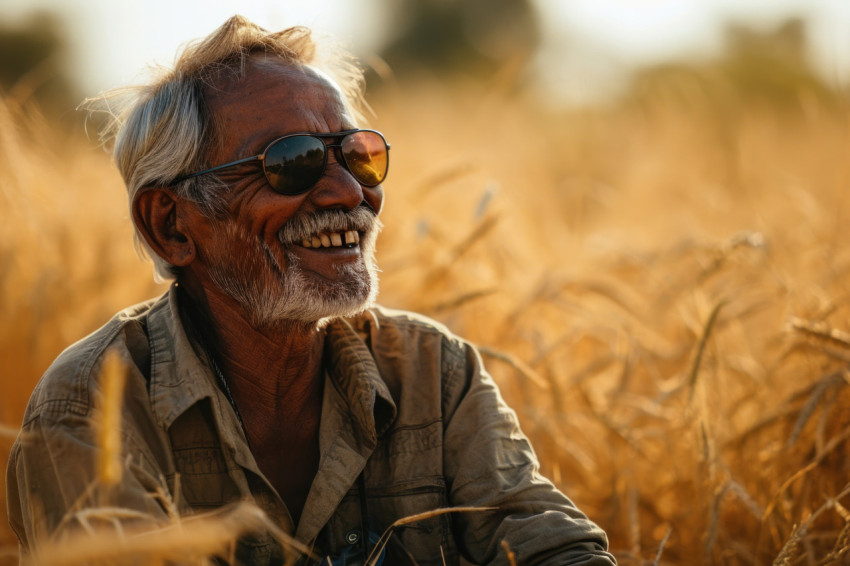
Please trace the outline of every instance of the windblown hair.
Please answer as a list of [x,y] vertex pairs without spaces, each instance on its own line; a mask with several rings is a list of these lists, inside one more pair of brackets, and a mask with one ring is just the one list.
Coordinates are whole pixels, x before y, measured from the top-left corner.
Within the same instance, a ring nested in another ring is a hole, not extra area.
[[[113,155],[126,186],[130,208],[138,191],[147,186],[170,186],[181,197],[195,202],[203,213],[213,218],[223,213],[226,186],[212,173],[174,183],[180,176],[215,166],[207,158],[220,142],[215,117],[211,115],[205,102],[204,91],[226,76],[241,78],[244,74],[249,57],[260,55],[286,64],[310,65],[328,74],[340,88],[352,115],[359,117],[365,105],[362,95],[363,75],[359,67],[348,57],[338,52],[323,60],[318,60],[317,47],[309,29],[295,26],[273,34],[237,14],[206,38],[190,43],[180,52],[172,69],[160,68],[149,84],[115,89],[85,101],[82,106],[91,111],[106,111],[108,119],[100,138],[105,144],[114,140]],[[135,227],[135,240],[138,253],[151,257],[157,280],[175,278],[176,269],[152,251]]]

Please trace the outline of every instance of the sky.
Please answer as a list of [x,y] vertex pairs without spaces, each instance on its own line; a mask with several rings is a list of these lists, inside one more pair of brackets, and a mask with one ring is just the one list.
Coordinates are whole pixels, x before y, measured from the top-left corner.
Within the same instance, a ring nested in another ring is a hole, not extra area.
[[[722,23],[733,20],[767,28],[796,13],[808,19],[814,62],[830,83],[843,84],[850,82],[850,0],[535,0],[542,17],[544,44],[536,62],[550,87],[567,98],[615,84],[632,66],[688,56],[708,57],[722,46]],[[393,29],[390,12],[380,0],[239,0],[207,0],[203,2],[176,0],[117,1],[113,0],[3,0],[0,4],[0,20],[12,21],[42,7],[61,13],[69,25],[70,50],[67,60],[87,95],[140,79],[146,66],[152,63],[169,64],[181,43],[207,34],[236,11],[270,30],[301,24],[334,38],[361,56],[373,54]]]

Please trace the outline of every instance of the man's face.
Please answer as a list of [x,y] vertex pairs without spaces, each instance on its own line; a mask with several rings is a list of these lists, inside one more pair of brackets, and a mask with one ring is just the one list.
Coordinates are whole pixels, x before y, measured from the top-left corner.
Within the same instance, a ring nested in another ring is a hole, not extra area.
[[[377,216],[383,203],[382,187],[363,188],[330,150],[325,175],[308,192],[294,196],[277,194],[267,182],[258,160],[221,171],[218,175],[231,189],[227,218],[211,221],[196,239],[199,267],[216,288],[206,292],[222,291],[241,305],[256,326],[266,326],[283,321],[316,322],[326,318],[354,314],[372,304],[378,290],[373,248],[379,227]],[[216,120],[222,143],[209,161],[214,165],[261,153],[271,140],[295,132],[329,133],[355,128],[336,86],[312,70],[288,66],[251,63],[243,81],[228,81],[206,90],[208,108]],[[356,243],[347,243],[345,232],[357,231]],[[313,247],[313,241],[332,243],[329,247]]]

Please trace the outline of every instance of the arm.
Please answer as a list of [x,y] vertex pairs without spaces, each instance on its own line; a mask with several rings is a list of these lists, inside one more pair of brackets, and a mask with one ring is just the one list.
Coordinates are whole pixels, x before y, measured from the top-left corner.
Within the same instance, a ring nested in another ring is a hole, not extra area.
[[[62,415],[48,408],[26,423],[10,457],[7,472],[7,500],[9,521],[19,540],[23,554],[29,553],[35,545],[56,539],[65,533],[88,527],[97,527],[111,524],[110,515],[124,523],[162,525],[168,518],[164,499],[155,495],[167,493],[162,474],[137,444],[132,431],[125,431],[123,454],[125,464],[121,481],[113,486],[105,486],[97,480],[96,460],[98,452],[89,417],[66,410]],[[122,508],[120,512],[106,512],[107,508]]]
[[457,541],[464,554],[478,564],[509,564],[500,542],[505,541],[516,555],[517,564],[548,566],[574,564],[611,566],[617,562],[607,551],[607,538],[602,530],[593,523],[565,496],[538,473],[538,462],[528,441],[519,428],[515,413],[504,403],[493,380],[483,368],[478,352],[467,344],[451,373],[446,377],[445,436],[444,444],[446,476],[451,482],[449,488],[451,504],[499,508],[497,512],[460,514],[453,518]]

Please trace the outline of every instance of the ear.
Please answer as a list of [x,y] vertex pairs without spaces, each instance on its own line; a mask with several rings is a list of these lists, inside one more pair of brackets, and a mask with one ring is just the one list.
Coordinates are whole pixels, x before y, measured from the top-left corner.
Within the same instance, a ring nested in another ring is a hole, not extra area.
[[179,208],[186,205],[185,201],[176,196],[170,189],[159,187],[143,187],[135,196],[132,207],[133,221],[147,243],[154,252],[171,265],[182,267],[189,265],[195,259],[196,251],[193,239],[185,230]]

